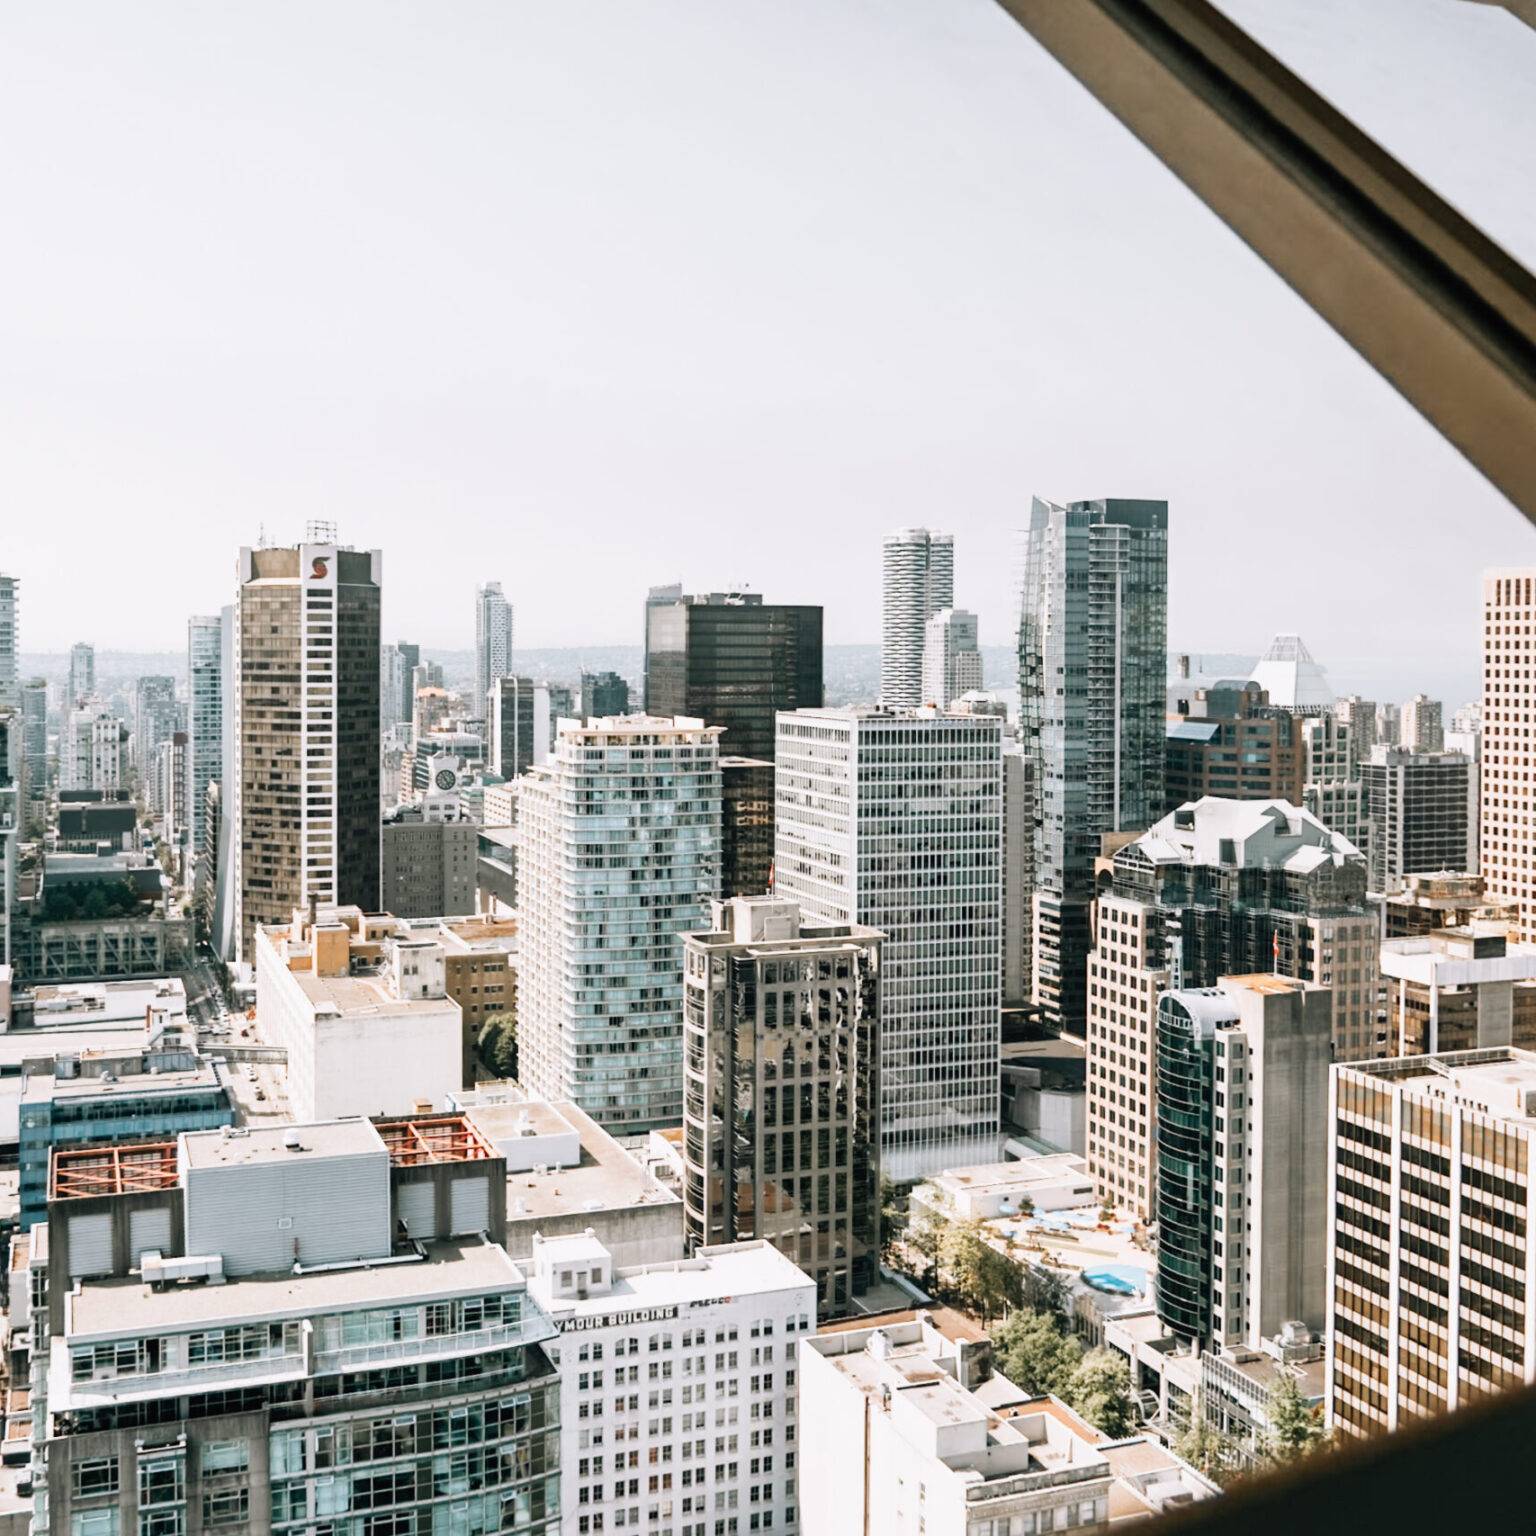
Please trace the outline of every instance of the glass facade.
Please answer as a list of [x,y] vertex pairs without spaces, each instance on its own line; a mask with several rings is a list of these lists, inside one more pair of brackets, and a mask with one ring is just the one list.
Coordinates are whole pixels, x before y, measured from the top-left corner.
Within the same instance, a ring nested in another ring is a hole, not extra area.
[[1159,1317],[1176,1333],[1188,1338],[1209,1339],[1211,1324],[1210,1292],[1214,1263],[1212,1245],[1213,1192],[1212,1165],[1213,1104],[1214,1100],[1212,1034],[1209,1024],[1195,1017],[1179,998],[1167,994],[1160,1000],[1157,1019],[1157,1288]]

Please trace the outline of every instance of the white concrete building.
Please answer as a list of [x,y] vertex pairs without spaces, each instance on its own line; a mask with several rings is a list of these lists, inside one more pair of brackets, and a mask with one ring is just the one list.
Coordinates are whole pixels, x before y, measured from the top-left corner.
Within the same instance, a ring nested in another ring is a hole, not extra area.
[[552,759],[535,765],[518,783],[516,842],[521,938],[518,1017],[521,1079],[534,1096],[576,1103],[610,1129],[641,1131],[682,1120],[682,934],[702,928],[721,885],[721,788],[717,728],[696,719],[632,715],[563,723]]
[[701,1248],[692,1259],[628,1270],[616,1268],[609,1250],[592,1235],[572,1235],[537,1242],[528,1281],[529,1293],[560,1332],[547,1351],[559,1370],[561,1401],[562,1532],[567,1536],[644,1531],[649,1536],[707,1536],[717,1531],[793,1533],[799,1530],[797,1342],[815,1328],[814,1283],[770,1244],[760,1241]]
[[912,1196],[915,1207],[922,1207],[945,1219],[986,1221],[1031,1210],[1043,1212],[1077,1208],[1092,1204],[1095,1197],[1094,1182],[1083,1157],[1073,1154],[1046,1154],[995,1164],[948,1170],[917,1186]]
[[998,1151],[1002,953],[1002,738],[999,718],[924,710],[850,708],[782,712],[777,716],[775,894],[798,901],[806,913],[827,921],[863,924],[884,933],[881,1050],[882,1170],[895,1181],[995,1159]]
[[[1025,1401],[1009,1414],[997,1411],[993,1392],[971,1391],[957,1379],[955,1362],[935,1356],[919,1320],[821,1333],[800,1344],[801,1528],[805,1536],[846,1536],[861,1532],[937,1536],[1034,1536],[1038,1533],[1102,1530],[1108,1523],[1114,1473],[1092,1430],[1051,1398]],[[996,1377],[986,1387],[1010,1386]]]
[[921,703],[945,709],[963,695],[983,688],[983,667],[979,646],[977,617],[973,612],[946,607],[933,614],[925,625]]
[[258,927],[255,946],[257,1033],[262,1042],[286,1050],[288,1094],[298,1120],[408,1113],[422,1106],[439,1109],[463,1084],[461,1007],[447,995],[444,945],[432,938],[396,937],[393,918],[365,918],[355,907],[321,911],[314,920],[297,911],[288,927]]
[[1389,1033],[1396,1055],[1434,1055],[1448,1051],[1536,1045],[1536,946],[1508,944],[1506,923],[1479,921],[1468,927],[1450,928],[1415,936],[1383,940],[1379,965],[1386,984]]
[[1536,943],[1536,827],[1532,813],[1532,774],[1536,767],[1536,567],[1489,571],[1484,578],[1484,677],[1481,781],[1480,860],[1490,899],[1517,903],[1519,914],[1516,936],[1521,943]]
[[114,791],[126,783],[124,748],[130,736],[124,722],[96,698],[83,701],[69,713],[60,754],[60,788]]
[[922,705],[923,662],[927,621],[937,612],[953,607],[954,551],[952,535],[918,528],[902,530],[885,538],[883,548],[882,647],[880,701],[890,708]]

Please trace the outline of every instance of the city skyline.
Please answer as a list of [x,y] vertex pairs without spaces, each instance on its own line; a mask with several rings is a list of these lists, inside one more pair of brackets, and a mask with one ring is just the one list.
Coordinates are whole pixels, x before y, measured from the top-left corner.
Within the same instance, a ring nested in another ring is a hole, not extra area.
[[[626,640],[636,587],[673,579],[703,591],[738,581],[827,609],[829,644],[878,635],[878,574],[790,568],[795,539],[836,521],[845,550],[912,523],[951,528],[984,636],[1011,627],[1011,536],[1032,498],[1132,492],[1168,499],[1183,531],[1171,572],[1170,637],[1176,648],[1256,648],[1286,629],[1364,682],[1402,638],[1367,602],[1329,603],[1320,586],[1218,581],[1233,558],[1258,559],[1267,527],[1361,575],[1362,595],[1411,613],[1424,658],[1476,651],[1460,602],[1486,566],[1521,563],[1530,535],[1491,489],[989,3],[957,0],[944,16],[791,6],[773,18],[641,5],[599,24],[581,3],[506,20],[471,5],[461,35],[434,38],[423,70],[405,19],[370,23],[381,88],[334,94],[355,32],[342,5],[318,17],[276,135],[263,118],[272,34],[260,17],[209,16],[189,30],[99,13],[91,32],[100,90],[49,92],[39,82],[73,77],[74,24],[45,9],[14,20],[16,49],[34,65],[0,109],[7,127],[47,134],[56,163],[6,169],[8,200],[39,238],[0,257],[31,312],[4,321],[16,447],[0,474],[6,504],[27,509],[27,556],[0,537],[0,565],[26,578],[29,646],[62,650],[80,611],[103,615],[144,525],[170,526],[159,574],[201,612],[223,601],[235,548],[261,524],[288,539],[313,516],[334,518],[358,547],[403,548],[426,528],[455,523],[476,566],[415,572],[388,605],[385,631],[458,644],[473,585],[512,560],[541,576],[508,584],[528,646]],[[1231,0],[1230,8],[1527,261],[1536,241],[1518,110],[1536,39],[1506,15],[1428,0],[1399,8],[1369,72],[1349,48],[1370,7]],[[524,111],[569,127],[564,180],[517,151]],[[128,218],[115,187],[135,186],[162,214],[100,267],[98,225]],[[463,135],[491,146],[505,198],[460,200]],[[180,646],[179,617],[157,606],[96,641]],[[1421,82],[1427,56],[1455,84],[1476,78],[1485,131]],[[620,239],[602,239],[559,186],[593,180]],[[762,78],[780,78],[795,107],[764,142]],[[422,266],[442,261],[456,281],[402,308]],[[301,261],[275,230],[311,226],[343,237],[306,243]],[[660,33],[655,79],[639,85],[630,60]],[[581,610],[563,600],[562,566],[592,595]],[[702,205],[717,209],[702,243],[691,234]],[[858,61],[868,66],[851,104],[844,83]],[[654,544],[663,513],[679,553]],[[77,560],[82,533],[100,560]]]

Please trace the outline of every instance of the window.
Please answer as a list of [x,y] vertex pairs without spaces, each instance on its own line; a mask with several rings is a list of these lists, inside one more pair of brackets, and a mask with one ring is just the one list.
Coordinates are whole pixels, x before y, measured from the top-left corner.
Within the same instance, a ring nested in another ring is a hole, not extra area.
[[71,1536],[118,1536],[118,1511],[115,1505],[77,1512],[71,1516]]
[[249,1488],[241,1487],[217,1492],[205,1492],[203,1499],[203,1522],[205,1526],[214,1526],[244,1523],[249,1519]]
[[75,1462],[71,1469],[71,1483],[73,1495],[77,1500],[117,1494],[119,1486],[118,1464],[115,1458],[92,1458]]
[[249,1449],[246,1442],[238,1440],[207,1441],[201,1448],[201,1466],[203,1471],[209,1473],[215,1472],[246,1471],[249,1466]]
[[156,1457],[140,1461],[139,1467],[139,1502],[141,1506],[179,1502],[184,1498],[184,1474],[183,1463],[179,1457]]

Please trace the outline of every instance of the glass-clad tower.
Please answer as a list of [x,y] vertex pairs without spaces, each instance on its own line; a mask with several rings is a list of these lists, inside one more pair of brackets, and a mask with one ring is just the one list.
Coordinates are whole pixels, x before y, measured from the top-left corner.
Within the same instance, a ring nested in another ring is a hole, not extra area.
[[1116,498],[1059,505],[1035,499],[1025,534],[1019,632],[1020,736],[1035,765],[1035,993],[1048,1025],[1083,1034],[1094,866],[1105,833],[1146,828],[1162,813],[1165,778],[1167,503]]

